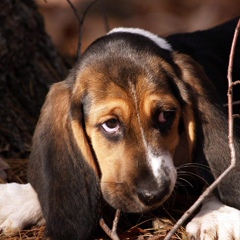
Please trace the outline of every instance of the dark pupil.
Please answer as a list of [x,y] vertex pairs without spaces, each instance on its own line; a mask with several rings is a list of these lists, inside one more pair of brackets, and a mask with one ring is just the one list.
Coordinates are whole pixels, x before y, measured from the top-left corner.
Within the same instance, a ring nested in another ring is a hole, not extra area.
[[118,124],[118,123],[117,119],[111,119],[107,121],[106,124],[108,128],[115,128]]
[[167,120],[173,112],[171,111],[164,111],[163,114],[164,118]]

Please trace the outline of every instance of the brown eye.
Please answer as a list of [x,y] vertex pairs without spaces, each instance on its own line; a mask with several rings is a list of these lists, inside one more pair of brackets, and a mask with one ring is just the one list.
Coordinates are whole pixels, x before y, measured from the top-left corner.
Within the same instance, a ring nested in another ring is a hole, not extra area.
[[113,118],[105,122],[101,125],[105,132],[106,131],[107,133],[111,133],[110,134],[118,132],[120,128],[120,124],[118,120],[119,119]]
[[176,110],[175,108],[163,109],[161,108],[157,110],[153,116],[153,124],[154,128],[158,129],[162,134],[166,133],[170,130],[174,119],[176,115]]

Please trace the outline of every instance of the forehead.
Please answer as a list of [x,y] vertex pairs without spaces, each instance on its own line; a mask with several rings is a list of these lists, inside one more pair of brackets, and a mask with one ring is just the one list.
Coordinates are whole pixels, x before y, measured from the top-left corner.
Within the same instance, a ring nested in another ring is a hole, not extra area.
[[155,64],[150,64],[145,63],[145,66],[137,65],[128,61],[126,61],[123,63],[114,64],[114,60],[109,62],[100,62],[96,65],[90,66],[83,71],[81,73],[78,77],[80,80],[79,82],[84,83],[79,87],[86,89],[85,96],[90,96],[97,101],[101,99],[103,100],[107,98],[132,98],[134,93],[136,98],[137,97],[148,95],[161,95],[162,97],[171,95],[175,95],[175,88],[173,83],[174,81],[170,75],[165,72],[165,70]]
[[158,75],[150,76],[144,71],[136,71],[132,75],[131,68],[127,67],[131,73],[127,73],[118,69],[122,66],[117,65],[116,69],[107,74],[105,71],[97,71],[94,68],[94,75],[91,69],[86,70],[82,76],[84,79],[88,79],[87,86],[83,100],[83,103],[85,116],[89,116],[90,113],[92,117],[107,114],[115,114],[119,116],[123,114],[128,117],[135,112],[138,112],[146,114],[150,116],[152,112],[152,109],[156,109],[163,106],[174,107],[180,108],[180,102],[174,94],[174,90],[169,83],[170,79],[167,79],[163,72],[155,73]]
[[97,70],[107,73],[111,73],[112,76],[114,72],[115,73],[123,75],[125,73],[126,75],[133,74],[142,70],[146,70],[144,72],[151,71],[154,67],[156,71],[160,67],[167,67],[166,62],[172,62],[171,51],[165,49],[160,47],[151,39],[146,37],[139,34],[133,34],[125,32],[117,32],[103,37],[97,40],[88,48],[84,54],[80,63],[80,69],[92,66]]
[[167,98],[167,95],[176,95],[177,91],[173,78],[175,77],[175,72],[172,66],[171,52],[161,48],[145,37],[138,35],[134,35],[125,33],[127,34],[115,34],[103,37],[102,39],[96,41],[84,54],[80,62],[77,73],[77,80],[75,84],[75,90],[80,88],[82,92],[84,89],[87,96],[91,96],[92,101],[114,97],[121,98],[132,98],[133,90],[138,98],[150,94],[156,95],[160,95],[164,98]]

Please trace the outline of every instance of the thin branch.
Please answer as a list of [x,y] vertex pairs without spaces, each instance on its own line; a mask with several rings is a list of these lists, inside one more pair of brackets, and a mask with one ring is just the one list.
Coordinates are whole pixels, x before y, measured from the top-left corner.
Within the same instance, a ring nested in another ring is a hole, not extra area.
[[113,232],[117,235],[117,227],[120,217],[121,212],[118,208],[116,211],[115,217],[113,222],[112,231]]
[[240,19],[239,19],[235,32],[232,44],[229,61],[228,72],[227,79],[228,77],[228,87],[229,85],[228,94],[228,106],[229,104],[228,111],[228,115],[229,121],[228,119],[229,129],[229,144],[231,159],[231,164],[229,168],[232,166],[233,167],[235,167],[236,163],[236,159],[234,143],[233,128],[234,122],[233,113],[233,109],[232,105],[233,101],[232,92],[232,87],[235,85],[240,83],[240,81],[237,81],[233,82],[232,77],[232,71],[233,67],[234,55],[240,28]]
[[229,125],[229,146],[230,150],[231,162],[230,166],[208,187],[202,194],[198,199],[183,215],[169,232],[164,239],[165,240],[170,240],[173,235],[177,230],[185,221],[200,205],[203,201],[217,186],[230,171],[235,167],[236,163],[235,149],[234,145],[233,136],[233,119],[232,98],[232,89],[231,91],[232,83],[232,74],[233,62],[236,45],[237,39],[239,34],[240,26],[240,20],[239,20],[236,28],[235,31],[233,40],[230,54],[228,70],[228,84],[229,88],[228,93],[228,103],[229,109],[228,113]]
[[115,217],[113,223],[112,230],[108,227],[103,218],[100,219],[99,223],[102,228],[107,235],[113,240],[120,240],[117,234],[117,227],[120,217],[120,213],[122,212],[118,209],[117,208],[115,215]]
[[106,13],[104,5],[104,0],[95,0],[88,5],[81,16],[76,8],[72,3],[71,0],[67,0],[67,1],[72,9],[78,21],[79,27],[79,35],[78,44],[77,55],[77,59],[79,59],[81,55],[81,51],[83,34],[83,27],[84,21],[88,12],[91,8],[94,5],[98,2],[101,1],[102,4],[101,5],[102,7],[103,19],[106,32],[108,32],[110,29],[109,22]]
[[240,118],[240,114],[233,114],[233,118]]
[[83,26],[86,15],[92,6],[100,0],[96,0],[92,2],[88,5],[83,13],[83,14],[81,17],[80,15],[76,8],[72,3],[71,0],[67,0],[67,1],[72,9],[78,21],[79,25],[79,32],[80,30],[79,36],[78,43],[77,58],[79,59],[81,55],[82,36],[83,35],[82,30],[83,32],[83,27],[81,26]]
[[234,86],[238,84],[240,84],[240,80],[239,80],[232,82],[232,84],[230,85]]
[[[236,101],[232,102],[233,107],[235,105],[240,105],[240,100],[238,101]],[[228,103],[222,105],[225,107],[228,107]]]
[[[81,35],[81,17],[79,13],[75,7],[70,0],[67,0],[68,3],[72,9],[74,13],[74,14],[76,17],[78,21],[80,31],[80,35]],[[78,59],[80,57],[81,53],[81,40],[79,35],[78,43],[77,56]]]
[[78,59],[80,58],[81,52],[81,46],[83,34],[83,27],[82,27],[84,23],[85,18],[88,12],[92,6],[96,4],[99,0],[96,0],[94,1],[88,5],[84,12],[83,13],[81,20],[79,23],[80,27],[79,39],[78,50]]
[[101,0],[102,11],[104,24],[106,33],[110,31],[110,27],[107,15],[105,10],[107,9],[105,9],[104,0]]
[[152,236],[147,239],[149,240],[161,240],[162,239],[162,235],[154,235],[156,236]]

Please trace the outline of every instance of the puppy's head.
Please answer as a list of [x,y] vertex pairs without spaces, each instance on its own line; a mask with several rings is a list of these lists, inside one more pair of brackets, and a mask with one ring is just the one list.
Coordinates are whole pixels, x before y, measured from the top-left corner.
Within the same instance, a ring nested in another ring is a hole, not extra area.
[[[188,56],[172,51],[170,46],[162,39],[148,32],[137,29],[118,29],[97,40],[88,48],[65,81],[54,84],[49,93],[42,109],[41,115],[33,137],[33,145],[29,163],[29,181],[37,192],[46,222],[46,236],[55,239],[92,239],[92,232],[97,224],[101,207],[101,195],[112,207],[127,212],[141,212],[150,210],[160,205],[170,196],[176,182],[176,167],[193,159],[198,163],[208,164],[215,178],[228,166],[229,156],[227,149],[228,144],[227,121],[215,96],[213,88],[199,65]],[[235,188],[229,189],[229,185],[238,178],[240,172],[236,171],[227,177],[218,187],[221,198],[227,203],[233,203],[226,196],[236,196]]]
[[[82,140],[78,132],[79,124],[83,124],[92,153],[97,162],[100,181],[102,196],[111,206],[126,212],[141,212],[157,207],[167,199],[173,190],[176,180],[176,170],[173,158],[180,141],[180,137],[183,128],[192,133],[187,136],[188,142],[192,142],[194,128],[191,114],[182,95],[186,94],[187,90],[178,77],[178,69],[173,59],[171,48],[163,39],[142,30],[118,29],[93,43],[85,53],[76,71],[75,82],[72,89],[71,104],[71,111],[74,136],[80,148],[82,148]],[[89,158],[86,153],[85,159]]]

